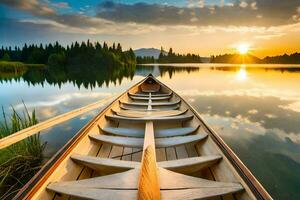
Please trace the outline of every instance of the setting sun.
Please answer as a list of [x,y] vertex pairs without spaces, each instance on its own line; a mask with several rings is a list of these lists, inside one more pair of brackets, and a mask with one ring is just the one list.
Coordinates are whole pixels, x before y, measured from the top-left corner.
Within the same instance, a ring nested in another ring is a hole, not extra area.
[[249,45],[245,43],[241,44],[240,43],[237,47],[237,51],[241,54],[243,55],[248,53],[249,49]]

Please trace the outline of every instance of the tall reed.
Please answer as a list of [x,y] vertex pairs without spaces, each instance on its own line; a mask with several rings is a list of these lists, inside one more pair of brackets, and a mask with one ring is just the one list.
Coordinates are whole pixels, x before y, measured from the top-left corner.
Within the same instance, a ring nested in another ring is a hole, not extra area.
[[[45,147],[45,143],[41,143],[39,134],[37,134],[4,149],[0,150],[0,199],[11,199],[32,177],[41,167],[43,160],[43,151]],[[5,113],[2,107],[3,119],[0,123],[0,138],[2,138],[23,129],[38,123],[35,112],[34,110],[30,113],[24,103],[24,110],[22,114],[18,113],[12,106],[12,113],[9,117]]]

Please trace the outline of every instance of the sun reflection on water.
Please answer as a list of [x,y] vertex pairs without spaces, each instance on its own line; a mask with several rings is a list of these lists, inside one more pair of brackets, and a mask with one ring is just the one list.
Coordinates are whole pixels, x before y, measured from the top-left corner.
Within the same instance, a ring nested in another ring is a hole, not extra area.
[[246,65],[242,65],[241,64],[240,69],[237,73],[236,76],[237,80],[241,81],[245,81],[247,78],[247,76]]

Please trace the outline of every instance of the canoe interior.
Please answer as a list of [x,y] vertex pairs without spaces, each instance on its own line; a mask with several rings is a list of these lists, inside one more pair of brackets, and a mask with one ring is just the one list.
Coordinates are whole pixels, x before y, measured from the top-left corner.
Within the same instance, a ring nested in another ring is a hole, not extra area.
[[[219,182],[240,184],[242,189],[227,194],[217,195],[217,189],[215,196],[208,196],[209,199],[228,200],[232,199],[237,200],[257,199],[258,197],[244,180],[239,173],[231,163],[229,158],[222,151],[212,138],[211,133],[193,111],[189,105],[175,93],[151,76],[147,76],[144,80],[132,87],[100,113],[77,134],[41,171],[31,182],[26,185],[16,198],[49,200],[78,199],[75,195],[67,195],[63,192],[55,192],[54,185],[51,190],[51,183],[63,183],[67,181],[86,180],[92,178],[101,177],[127,171],[138,166],[142,158],[142,145],[145,123],[151,119],[154,128],[156,160],[159,167],[190,176]],[[152,111],[143,116],[148,107],[149,92],[152,99]],[[162,199],[173,199],[171,192],[163,191]],[[106,158],[101,165],[93,164],[98,158]],[[200,165],[187,165],[197,161],[203,163]],[[187,195],[185,199],[194,199],[193,196]],[[130,192],[123,197],[130,197]],[[120,163],[119,160],[128,162]],[[72,194],[72,188],[68,191]],[[90,191],[86,188],[85,192]],[[105,167],[110,165],[113,167]]]

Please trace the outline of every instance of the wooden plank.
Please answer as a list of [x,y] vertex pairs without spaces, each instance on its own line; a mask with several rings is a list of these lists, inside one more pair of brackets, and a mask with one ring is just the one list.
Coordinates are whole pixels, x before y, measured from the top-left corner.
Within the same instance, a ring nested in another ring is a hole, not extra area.
[[[120,136],[133,137],[144,137],[144,130],[142,129],[137,128],[133,127],[128,128],[118,127],[105,127],[101,128],[100,126],[100,128],[103,132],[111,134]],[[155,137],[158,138],[163,137],[182,136],[190,134],[195,132],[196,130],[197,132],[198,127],[185,127],[183,128],[175,128],[161,129],[155,130]]]
[[[194,200],[195,199],[208,198],[240,191],[244,188],[238,183],[229,183],[212,181],[204,179],[184,175],[177,173],[162,168],[158,168],[160,188],[156,190],[151,193],[148,191],[144,191],[148,193],[138,197],[156,197],[151,199],[160,199],[160,189],[162,193],[165,191],[167,191],[164,195],[171,196],[176,199],[185,199],[186,196],[189,200],[192,196]],[[87,194],[93,193],[88,189],[95,189],[94,191],[105,189],[134,190],[138,187],[139,193],[141,192],[140,187],[140,179],[138,183],[136,178],[139,174],[139,169],[134,169],[126,172],[83,180],[77,181],[72,181],[56,183],[51,183],[47,188],[53,191],[74,196],[80,192],[84,193],[86,191],[90,191],[84,194]],[[143,187],[148,189],[149,184],[153,183],[157,184],[159,183],[147,181],[148,185],[143,185]],[[171,195],[174,192],[181,196],[181,198]],[[177,193],[179,190],[186,192],[183,193]],[[159,185],[152,185],[151,189],[153,189],[153,186],[157,186]],[[165,196],[164,198],[168,199],[170,198]],[[154,172],[152,170],[148,172]],[[198,189],[196,190],[190,190],[192,189]],[[141,199],[146,199],[144,198],[138,198]],[[149,147],[148,145],[146,151]]]
[[71,111],[63,114],[44,121],[39,123],[35,125],[22,130],[8,136],[1,139],[0,140],[0,149],[2,149],[11,145],[26,138],[38,133],[43,130],[47,129],[61,123],[71,119],[87,112],[95,109],[101,106],[104,106],[106,102],[112,101],[112,99],[116,96],[114,95],[115,96],[110,96],[106,98],[96,102],[80,108]]
[[[182,101],[179,99],[175,101],[165,102],[152,102],[151,105],[154,106],[173,106],[180,103]],[[135,106],[148,106],[148,103],[136,102],[128,102],[120,101],[120,103],[124,105]]]
[[[172,94],[172,92],[168,92],[170,93],[164,93],[156,94],[152,94],[152,97],[158,97],[171,96]],[[128,92],[130,93],[127,93],[131,96],[142,97],[147,97],[150,95],[146,94],[141,94]]]
[[[128,110],[132,110],[145,111],[148,109],[145,107],[137,106],[133,106],[125,105],[121,104],[120,107],[121,109]],[[154,110],[158,110],[156,111],[163,110],[175,110],[180,108],[180,105],[175,105],[173,106],[169,106],[154,108],[151,109]]]
[[109,156],[109,158],[113,158],[119,160],[121,159],[123,152],[124,147],[120,146],[113,146]]
[[98,177],[75,181],[55,182],[48,185],[47,188],[51,190],[56,191],[56,189],[62,188],[70,186],[75,187],[80,191],[83,191],[88,188],[92,188],[117,189],[137,189],[139,172],[139,169],[132,169],[125,172],[119,173]]
[[99,152],[97,156],[97,157],[101,157],[106,158],[108,157],[111,151],[112,147],[112,145],[104,143],[103,143]]
[[115,199],[113,200],[136,199],[137,194],[137,190],[124,190],[104,189],[100,189],[88,188],[82,191],[78,190],[78,188],[70,186],[63,188],[55,188],[56,190],[54,191],[58,192],[73,196],[79,198],[76,200],[81,199],[100,200]]
[[[144,142],[142,138],[129,138],[116,136],[100,135],[90,135],[90,138],[94,140],[94,141],[103,142],[114,145],[119,146],[131,147],[136,148],[143,147]],[[155,143],[157,147],[158,148],[169,147],[182,145],[188,143],[193,143],[202,140],[207,137],[207,135],[201,134],[195,134],[197,135],[182,136],[166,138],[159,138],[155,139]]]
[[140,148],[133,148],[133,152],[137,152],[138,153],[133,153],[132,156],[132,161],[134,161],[141,162],[142,154],[142,149]]
[[126,110],[122,110],[112,109],[113,112],[117,115],[125,117],[139,118],[142,117],[167,117],[181,115],[187,112],[187,108],[186,110],[173,110],[155,111],[145,111],[147,112],[142,111]]
[[71,156],[72,160],[77,163],[88,167],[99,172],[101,172],[107,174],[122,172],[131,169],[138,167],[140,164],[139,162],[127,161],[124,160],[120,161],[116,159],[102,158],[92,156],[76,155],[76,154]]
[[206,168],[212,165],[217,163],[222,157],[217,155],[215,156],[208,156],[196,157],[186,158],[175,160],[158,162],[158,166],[180,173],[187,174],[191,174],[198,171]]
[[[171,98],[171,96],[164,96],[160,97],[151,97],[151,100],[156,101],[163,100],[167,100]],[[131,99],[136,100],[143,100],[148,101],[149,99],[149,97],[141,97],[133,96],[129,96]]]
[[186,144],[185,146],[189,157],[194,157],[199,156],[197,151],[195,147],[195,144]]
[[125,147],[123,152],[122,159],[123,160],[127,161],[131,161],[132,159],[132,155],[131,154],[133,149],[128,147]]
[[[114,159],[102,158],[90,156],[78,155],[73,155],[71,158],[77,163],[81,164],[97,171],[102,172],[109,173],[125,171],[134,168],[139,167],[140,163],[139,162],[129,161],[121,160],[123,161],[118,161]],[[206,156],[187,158],[177,160],[165,161],[158,162],[158,166],[177,172],[186,174],[190,174],[198,171],[217,163],[222,157],[217,155],[215,156]],[[157,154],[157,158],[160,156]]]
[[155,139],[155,141],[157,148],[163,147],[167,147],[178,146],[188,143],[194,143],[202,140],[206,138],[208,136],[204,134],[198,134],[194,135],[182,136],[166,138],[161,138]]
[[166,147],[166,152],[168,162],[170,160],[176,160],[177,159],[175,149],[174,147],[168,147],[167,149]]
[[197,127],[190,127],[176,128],[160,129],[156,130],[155,133],[155,137],[167,137],[182,136],[190,134],[196,132],[198,130],[199,126]]
[[135,117],[126,117],[115,115],[108,114],[104,116],[107,118],[105,119],[116,121],[123,121],[136,123],[137,122],[144,122],[144,123],[148,121],[155,121],[153,122],[159,121],[163,121],[163,122],[167,121],[174,122],[178,122],[187,121],[193,119],[194,115],[187,114],[175,116],[167,117],[147,117],[133,118]]
[[225,188],[218,188],[216,189],[212,188],[188,189],[184,189],[174,190],[170,191],[166,190],[161,191],[161,193],[162,199],[167,200],[180,200],[184,199],[185,200],[204,199],[211,199],[211,198],[227,194],[233,193],[239,191],[237,187],[235,190],[233,188],[229,188],[223,187]]
[[144,137],[144,129],[140,129],[135,127],[126,128],[120,127],[105,127],[101,128],[100,126],[100,129],[106,133],[107,133],[119,136],[132,137]]
[[[68,181],[55,183],[51,183],[47,188],[52,190],[59,187],[66,187],[70,186],[84,189],[88,188],[92,188],[119,189],[131,189],[133,190],[139,187],[138,177],[140,174],[140,169],[136,168],[125,172],[109,175],[82,180],[74,181]],[[176,189],[197,188],[202,188],[203,190],[206,188],[213,188],[217,191],[218,189],[225,188],[231,188],[234,192],[244,189],[240,183],[222,182],[213,181],[205,179],[189,176],[178,173],[159,167],[158,169],[159,177],[159,181],[161,190],[172,190]]]
[[156,148],[156,156],[157,162],[164,161],[168,160],[167,159],[166,155],[166,151],[165,148]]
[[188,156],[188,154],[184,145],[179,146],[175,147],[176,149],[176,154],[178,159],[181,159],[189,157]]
[[[138,199],[141,200],[148,200],[152,199],[159,200],[160,198],[160,185],[158,173],[157,169],[156,156],[155,149],[154,130],[153,123],[154,122],[150,121],[146,123],[145,128],[145,135],[143,148],[143,152],[141,165],[139,178],[138,189]],[[148,101],[151,102],[151,100]]]
[[102,142],[118,146],[131,147],[137,148],[141,148],[143,145],[143,139],[141,138],[129,138],[116,136],[100,135],[90,135],[90,138],[95,141]]

